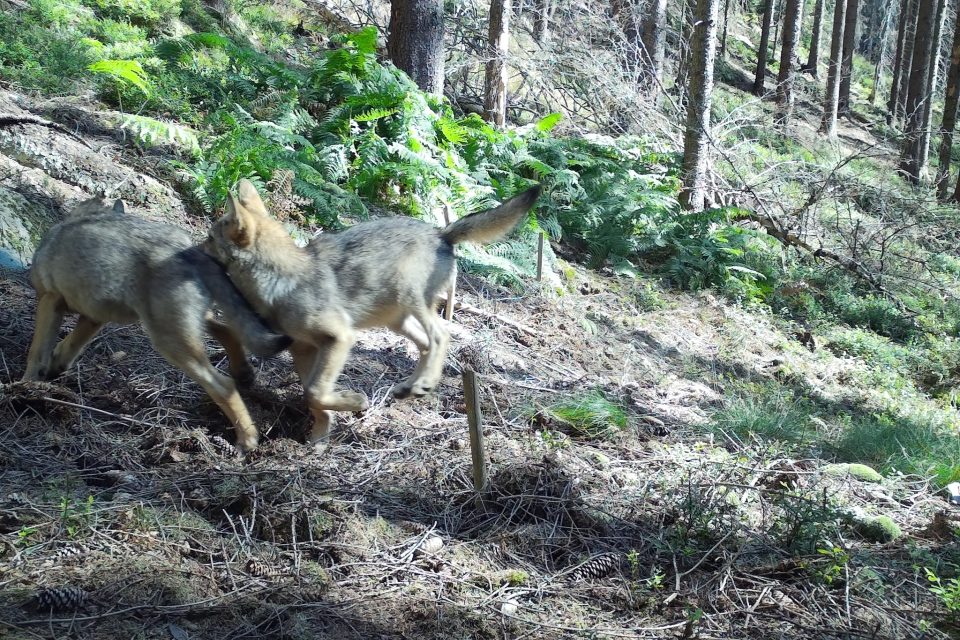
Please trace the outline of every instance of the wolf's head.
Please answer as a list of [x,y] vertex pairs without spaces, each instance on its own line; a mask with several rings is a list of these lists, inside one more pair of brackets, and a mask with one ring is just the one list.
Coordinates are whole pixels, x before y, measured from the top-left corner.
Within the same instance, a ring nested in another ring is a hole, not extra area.
[[226,265],[250,259],[272,263],[284,263],[299,255],[300,250],[280,223],[270,216],[264,203],[253,184],[245,179],[239,182],[236,198],[232,193],[228,195],[226,211],[210,228],[207,239],[203,245],[205,252]]

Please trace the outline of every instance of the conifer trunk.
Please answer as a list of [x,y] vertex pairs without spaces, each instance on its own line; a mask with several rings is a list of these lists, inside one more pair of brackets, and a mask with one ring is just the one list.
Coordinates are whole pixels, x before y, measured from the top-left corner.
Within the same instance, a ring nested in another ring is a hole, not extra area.
[[708,160],[708,152],[714,63],[716,52],[716,37],[719,0],[697,0],[693,20],[693,36],[691,42],[687,111],[682,176],[683,189],[680,194],[681,204],[687,209],[698,211],[704,208]]
[[958,11],[955,23],[949,71],[947,77],[943,117],[941,125],[941,142],[939,152],[939,166],[936,180],[938,197],[945,200],[949,192],[949,179],[954,129],[956,124],[958,103],[958,88],[960,88],[960,11]]
[[888,123],[892,122],[895,117],[896,107],[900,91],[900,85],[904,74],[903,59],[905,46],[906,34],[908,28],[907,19],[910,13],[910,8],[911,0],[900,0],[897,34],[891,90],[887,105],[888,114],[887,119]]
[[824,0],[816,0],[814,12],[814,19],[812,27],[811,42],[807,62],[805,67],[814,77],[818,77],[819,55],[820,44],[822,29],[822,24],[824,13]]
[[391,61],[400,69],[407,73],[423,91],[439,95],[443,93],[444,75],[444,56],[443,45],[444,23],[443,0],[392,0],[388,42],[388,54]]
[[931,51],[925,98],[923,105],[923,115],[920,134],[920,174],[922,179],[926,174],[930,149],[933,103],[939,83],[939,71],[942,33],[946,14],[946,0],[938,0],[933,37],[931,43]]
[[840,88],[838,100],[838,115],[845,116],[850,113],[850,90],[852,74],[854,49],[856,45],[856,33],[860,0],[848,0],[845,16],[845,23],[843,33],[843,50],[840,79]]
[[909,80],[908,95],[906,105],[906,122],[903,151],[900,168],[910,182],[919,183],[920,173],[925,161],[921,158],[922,148],[922,131],[924,112],[924,102],[927,98],[926,93],[928,86],[930,63],[932,56],[932,43],[935,27],[935,8],[932,0],[920,0],[917,16],[916,28]]
[[910,83],[910,77],[915,46],[916,22],[920,5],[929,0],[910,0],[909,5],[910,12],[907,17],[906,30],[903,57],[901,63],[901,77],[897,99],[894,111],[894,120],[897,124],[904,120],[906,113],[906,106]]
[[487,119],[498,126],[504,126],[506,119],[507,91],[507,60],[509,41],[509,21],[512,10],[512,0],[491,0],[489,22],[488,47],[488,54],[489,58],[486,65],[485,88],[485,102],[484,106]]
[[757,52],[757,62],[753,87],[753,94],[759,96],[763,95],[769,43],[770,31],[772,22],[773,12],[774,0],[764,0],[764,9],[762,23],[761,37]]
[[828,70],[827,85],[821,131],[831,139],[836,136],[836,127],[837,123],[842,51],[842,44],[844,36],[845,16],[847,4],[847,0],[836,0],[833,21],[833,31],[831,39],[831,50]]
[[783,43],[781,53],[776,96],[778,105],[775,120],[777,125],[785,130],[789,127],[794,104],[794,63],[800,33],[802,5],[804,0],[786,0],[785,7],[783,31]]

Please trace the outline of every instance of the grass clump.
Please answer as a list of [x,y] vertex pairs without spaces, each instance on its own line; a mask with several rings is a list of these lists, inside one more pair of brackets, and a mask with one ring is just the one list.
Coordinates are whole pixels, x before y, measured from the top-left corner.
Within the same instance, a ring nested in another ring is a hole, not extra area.
[[627,415],[620,405],[608,399],[602,391],[594,390],[582,395],[564,399],[538,412],[536,417],[538,421],[554,425],[576,436],[588,438],[600,438],[625,429],[627,425]]
[[714,414],[711,427],[714,431],[733,439],[740,444],[745,444],[755,437],[765,440],[796,446],[812,445],[816,440],[817,432],[811,420],[813,408],[810,403],[783,386],[773,383],[753,383],[740,388],[727,405]]

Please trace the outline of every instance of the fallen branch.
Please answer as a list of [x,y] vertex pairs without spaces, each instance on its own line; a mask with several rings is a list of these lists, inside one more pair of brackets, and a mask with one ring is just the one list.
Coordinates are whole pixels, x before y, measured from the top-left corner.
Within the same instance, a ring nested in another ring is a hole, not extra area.
[[757,223],[769,234],[784,245],[801,249],[816,258],[827,258],[852,273],[891,300],[900,311],[908,313],[919,316],[919,312],[912,309],[902,302],[895,294],[884,287],[879,277],[854,259],[844,256],[822,246],[814,247],[796,235],[783,228],[768,214],[746,211],[740,217]]
[[[456,311],[463,311],[477,316],[496,320],[513,328],[532,336],[538,336],[538,332],[534,329],[518,322],[480,309],[472,305],[459,301],[455,301],[453,306]],[[446,304],[448,299],[445,294],[439,297],[440,302]]]
[[90,144],[81,137],[59,124],[36,116],[28,115],[14,115],[0,114],[0,127],[29,124],[47,127],[60,132],[76,140],[88,148],[93,150]]

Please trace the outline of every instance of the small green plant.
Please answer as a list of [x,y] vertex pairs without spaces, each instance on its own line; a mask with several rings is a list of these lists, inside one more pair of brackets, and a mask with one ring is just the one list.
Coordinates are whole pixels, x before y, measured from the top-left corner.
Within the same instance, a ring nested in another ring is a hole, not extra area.
[[17,532],[17,544],[23,546],[27,546],[31,543],[31,539],[37,532],[37,528],[26,526],[22,526]]
[[569,448],[570,444],[568,438],[561,433],[549,430],[539,430],[537,435],[541,442],[550,450],[561,450]]
[[929,590],[940,599],[949,614],[954,617],[960,614],[960,578],[953,578],[943,581],[938,575],[928,568],[924,568],[928,580],[931,584]]
[[97,61],[89,65],[88,70],[94,73],[108,78],[119,85],[128,84],[137,88],[148,98],[152,93],[152,88],[146,72],[137,60],[105,60]]
[[640,576],[640,555],[638,551],[632,548],[626,555],[631,577],[635,580]]
[[94,495],[89,495],[87,499],[80,505],[75,505],[71,499],[65,496],[60,499],[60,509],[61,523],[69,538],[73,539],[77,536],[81,529],[89,525],[93,516]]
[[540,414],[548,423],[552,422],[573,435],[589,438],[603,437],[627,428],[627,415],[620,405],[611,401],[598,389],[585,394],[565,399],[542,410]]
[[646,579],[646,586],[650,589],[656,591],[662,590],[665,588],[666,580],[666,574],[657,566],[651,576]]
[[504,577],[504,582],[511,587],[517,587],[525,585],[529,582],[529,575],[527,572],[520,570],[509,570]]
[[831,586],[841,581],[844,577],[847,565],[850,560],[849,553],[838,547],[834,546],[829,548],[821,548],[817,549],[817,553],[822,557],[823,561],[815,570],[815,574],[818,579],[828,586]]

